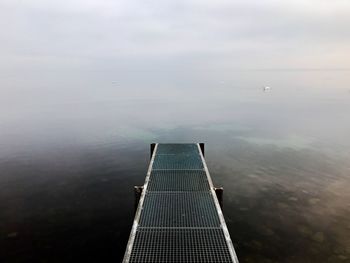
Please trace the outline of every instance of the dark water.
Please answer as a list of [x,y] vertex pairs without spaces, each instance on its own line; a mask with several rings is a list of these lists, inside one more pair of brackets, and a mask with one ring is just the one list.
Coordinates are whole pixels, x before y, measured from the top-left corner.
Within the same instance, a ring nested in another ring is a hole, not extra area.
[[[135,72],[118,75],[114,72],[91,72],[87,74],[48,73],[44,76],[38,73],[24,74],[20,80],[8,74],[5,79],[12,84],[0,91],[0,262],[121,262],[133,219],[133,186],[143,184],[149,160],[149,142],[205,142],[207,163],[215,184],[224,187],[224,215],[239,258],[241,262],[350,262],[350,85],[350,72],[299,71],[255,72],[238,72],[162,72]],[[269,92],[262,92],[262,85],[272,86]]]

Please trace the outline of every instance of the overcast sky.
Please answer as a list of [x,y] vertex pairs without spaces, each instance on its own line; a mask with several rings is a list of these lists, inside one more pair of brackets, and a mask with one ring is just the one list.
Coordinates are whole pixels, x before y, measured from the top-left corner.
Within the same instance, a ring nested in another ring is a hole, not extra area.
[[203,70],[266,69],[339,69],[350,68],[350,0],[344,0],[171,0],[44,0],[0,0],[0,24],[1,28],[0,41],[0,69],[12,71],[32,69],[37,70],[77,70],[113,70],[117,69],[136,70]]

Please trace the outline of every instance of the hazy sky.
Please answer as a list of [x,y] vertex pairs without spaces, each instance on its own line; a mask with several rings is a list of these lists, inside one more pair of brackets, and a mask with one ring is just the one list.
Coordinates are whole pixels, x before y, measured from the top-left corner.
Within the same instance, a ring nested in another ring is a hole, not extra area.
[[350,0],[344,0],[200,0],[65,0],[0,0],[0,25],[2,29],[0,36],[0,69],[8,71],[27,70],[114,70],[118,69],[135,70],[202,70],[263,69],[298,69],[313,68],[339,69],[350,68]]

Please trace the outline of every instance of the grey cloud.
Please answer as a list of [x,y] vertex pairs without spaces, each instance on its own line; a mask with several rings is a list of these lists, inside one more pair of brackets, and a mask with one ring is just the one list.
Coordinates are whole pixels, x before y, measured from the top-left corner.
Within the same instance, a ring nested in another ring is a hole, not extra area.
[[[8,62],[0,62],[1,68],[59,67],[90,67],[105,63],[104,67],[145,68],[150,60],[155,68],[160,68],[182,64],[195,68],[215,67],[228,69],[234,67],[254,68],[259,67],[273,68],[298,67],[300,63],[305,63],[304,67],[344,67],[348,67],[350,39],[348,27],[350,23],[350,4],[343,1],[326,2],[321,0],[295,1],[176,1],[65,1],[8,1],[2,1],[0,23],[5,29],[1,37],[0,54]],[[338,50],[330,54],[329,50]]]

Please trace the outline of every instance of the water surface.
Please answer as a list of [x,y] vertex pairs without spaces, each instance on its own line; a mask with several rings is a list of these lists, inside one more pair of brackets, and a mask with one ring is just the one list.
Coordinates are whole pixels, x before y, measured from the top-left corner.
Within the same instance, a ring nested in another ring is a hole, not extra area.
[[[149,144],[153,142],[205,142],[207,163],[215,185],[224,187],[224,214],[240,262],[350,262],[350,116],[350,74],[346,71],[317,71],[247,71],[225,72],[202,71],[190,72],[181,71],[167,72],[45,72],[23,72],[22,79],[7,73],[3,80],[4,85],[0,91],[0,245],[3,249],[0,255],[2,262],[121,262],[132,223],[134,210],[133,186],[143,184],[149,160]],[[271,86],[271,91],[263,92],[263,85]]]

